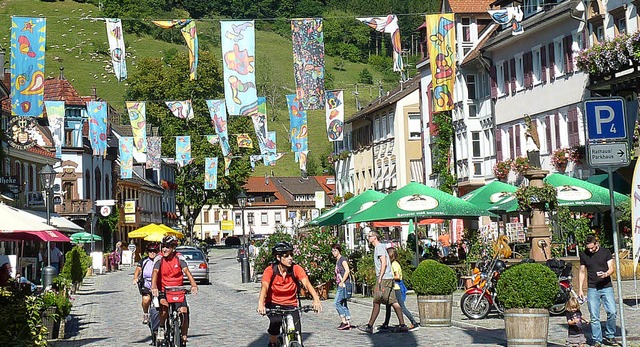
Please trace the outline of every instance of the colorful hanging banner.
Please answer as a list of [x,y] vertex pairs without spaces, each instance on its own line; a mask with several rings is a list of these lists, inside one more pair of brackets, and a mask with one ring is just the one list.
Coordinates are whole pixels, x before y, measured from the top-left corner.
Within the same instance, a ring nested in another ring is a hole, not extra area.
[[42,117],[44,104],[44,79],[46,36],[46,18],[32,18],[12,16],[11,35],[11,59],[10,63],[11,77],[11,115],[16,116]]
[[267,131],[267,140],[265,145],[266,151],[266,155],[263,155],[263,162],[265,166],[271,166],[275,165],[277,151],[276,142],[276,131]]
[[189,120],[194,118],[194,115],[191,100],[186,100],[184,101],[165,101],[166,104],[173,114],[175,116],[178,118],[185,119]]
[[161,165],[161,137],[147,137],[147,154],[146,169],[160,169]]
[[175,148],[176,155],[176,162],[179,167],[183,167],[187,165],[191,162],[191,145],[190,136],[176,136],[176,150]]
[[307,115],[299,99],[297,99],[295,94],[289,94],[291,95],[286,95],[287,103],[290,116],[290,135],[292,148],[292,152],[296,152],[308,150],[307,125]]
[[189,52],[190,80],[196,80],[197,76],[196,72],[198,63],[198,42],[196,26],[194,21],[190,19],[181,19],[179,20],[151,21],[155,24],[160,27],[167,29],[169,28],[180,27],[183,36],[186,42]]
[[217,178],[218,162],[218,158],[217,157],[213,158],[205,158],[205,162],[204,189],[207,190],[213,190],[217,189]]
[[322,109],[324,106],[324,54],[323,23],[321,18],[306,18],[304,19],[295,19],[291,21],[293,48],[294,78],[296,85],[296,95],[300,98],[305,110],[311,110]]
[[257,140],[260,150],[260,154],[266,154],[267,128],[267,120],[266,97],[258,97],[257,114],[252,115],[252,119]]
[[308,155],[308,151],[301,151],[297,153],[298,155],[298,157],[299,167],[302,172],[306,172],[307,159]]
[[236,134],[237,144],[238,148],[253,148],[253,142],[249,134],[243,133],[241,134]]
[[252,170],[255,170],[256,162],[260,161],[263,159],[263,155],[250,155],[250,165]]
[[454,14],[440,14],[426,15],[426,24],[429,54],[431,58],[432,87],[433,103],[433,112],[449,111],[453,109],[453,91],[455,76],[455,31]]
[[119,82],[127,78],[127,71],[125,57],[126,57],[125,50],[125,45],[123,37],[123,32],[120,18],[106,18],[105,20],[110,52],[114,74]]
[[206,137],[207,142],[208,142],[213,145],[215,145],[219,143],[219,139],[218,135],[205,135]]
[[229,176],[229,170],[232,159],[232,157],[224,157],[225,171],[224,175],[227,176]]
[[218,136],[221,148],[222,153],[224,157],[231,155],[231,149],[229,143],[227,128],[227,117],[225,105],[225,100],[206,100],[207,106],[209,110],[210,116],[214,124],[216,132]]
[[91,144],[93,151],[93,155],[97,156],[101,155],[105,157],[107,148],[107,103],[103,101],[91,101],[86,103],[87,107],[87,112],[89,120],[89,129]]
[[404,71],[404,66],[401,54],[402,50],[401,45],[400,32],[396,15],[389,15],[385,17],[356,18],[378,32],[388,33],[391,34],[391,41],[393,49],[393,63],[394,61],[393,71]]
[[326,128],[329,141],[343,141],[344,113],[343,90],[326,91],[326,104],[325,108],[326,120]]
[[62,158],[62,146],[64,142],[65,136],[64,130],[65,116],[65,101],[44,101],[50,131],[53,139],[56,152],[56,158]]
[[522,34],[524,30],[521,23],[523,19],[524,15],[519,5],[516,7],[509,7],[503,8],[499,10],[491,10],[487,11],[490,15],[494,22],[498,24],[505,25],[511,24],[512,31],[512,35],[517,35]]
[[136,102],[126,101],[125,103],[129,116],[133,134],[134,138],[134,144],[136,149],[138,153],[143,153],[147,152],[146,127],[146,102]]
[[120,177],[123,179],[131,179],[133,170],[133,161],[134,141],[133,137],[121,137],[119,142],[120,142],[119,150],[120,170]]
[[221,44],[223,60],[224,83],[226,104],[228,109],[229,115],[249,115],[255,112],[257,105],[257,92],[255,82],[255,27],[253,21],[221,21]]

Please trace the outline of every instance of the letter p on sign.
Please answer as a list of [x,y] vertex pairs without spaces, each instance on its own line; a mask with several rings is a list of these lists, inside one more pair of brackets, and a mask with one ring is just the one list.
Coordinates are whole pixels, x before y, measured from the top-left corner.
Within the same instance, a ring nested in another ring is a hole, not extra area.
[[587,141],[596,141],[627,140],[627,133],[625,112],[626,106],[626,101],[621,98],[607,98],[605,99],[589,99],[584,101],[584,111],[587,134]]

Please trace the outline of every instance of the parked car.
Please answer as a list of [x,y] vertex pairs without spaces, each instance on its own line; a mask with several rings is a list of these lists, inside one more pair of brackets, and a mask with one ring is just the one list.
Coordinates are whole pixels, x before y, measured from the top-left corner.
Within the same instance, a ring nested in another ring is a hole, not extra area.
[[[189,246],[181,246],[176,248],[176,252],[185,260],[191,273],[195,280],[201,283],[205,284],[209,283],[209,270],[208,261],[206,255],[199,249],[195,247]],[[183,281],[187,282],[188,278],[184,275]]]

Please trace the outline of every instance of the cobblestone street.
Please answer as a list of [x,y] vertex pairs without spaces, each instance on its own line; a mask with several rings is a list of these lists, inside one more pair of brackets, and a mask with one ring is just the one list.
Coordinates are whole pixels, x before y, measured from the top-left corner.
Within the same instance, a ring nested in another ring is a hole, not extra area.
[[[199,286],[199,294],[188,296],[191,313],[191,321],[188,346],[266,346],[268,319],[257,314],[256,309],[259,283],[241,284],[240,266],[235,257],[236,249],[215,249],[210,251],[211,284]],[[137,287],[132,284],[133,268],[125,267],[122,271],[87,277],[76,296],[70,319],[66,325],[67,339],[53,341],[53,346],[149,346],[150,342],[148,328],[142,324],[142,311]],[[305,346],[506,346],[503,320],[495,314],[482,321],[471,321],[464,319],[457,305],[461,292],[454,296],[453,320],[454,326],[446,328],[422,328],[417,331],[399,334],[389,333],[379,333],[368,335],[358,330],[340,331],[335,328],[340,323],[331,299],[322,303],[324,312],[304,314],[302,323]],[[354,298],[350,306],[354,324],[366,324],[371,310],[371,298]],[[566,335],[566,321],[563,317],[551,317],[549,339],[549,346],[563,346]],[[639,346],[638,322],[640,317],[638,309],[625,305],[628,338],[631,346]],[[410,295],[407,300],[407,307],[418,317],[415,296]],[[381,324],[384,318],[383,309],[376,323]],[[392,315],[392,324],[396,324],[396,317]],[[633,291],[633,282],[629,288]]]

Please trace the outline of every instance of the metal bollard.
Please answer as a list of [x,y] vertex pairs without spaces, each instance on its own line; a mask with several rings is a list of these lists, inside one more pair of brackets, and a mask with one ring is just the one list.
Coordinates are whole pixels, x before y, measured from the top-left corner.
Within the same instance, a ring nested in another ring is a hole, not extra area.
[[51,287],[52,286],[53,278],[57,275],[55,267],[51,266],[48,266],[43,268],[42,273],[42,281],[43,289],[47,289]]
[[242,275],[242,283],[249,283],[250,281],[250,276],[251,278],[250,271],[249,259],[245,254],[240,258]]

